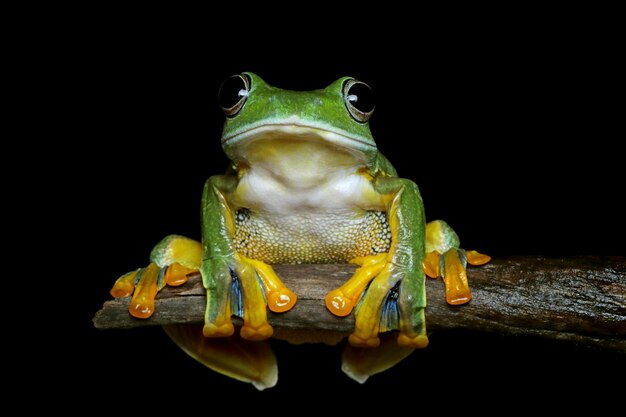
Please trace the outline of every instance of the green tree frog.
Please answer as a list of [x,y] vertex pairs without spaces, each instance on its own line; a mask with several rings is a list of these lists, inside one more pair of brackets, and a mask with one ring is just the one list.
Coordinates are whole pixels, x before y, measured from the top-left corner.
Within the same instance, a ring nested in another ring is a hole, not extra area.
[[[368,85],[351,77],[340,78],[322,90],[308,91],[283,90],[267,84],[258,76],[249,72],[229,77],[220,87],[219,98],[225,118],[221,144],[231,163],[225,174],[209,177],[203,190],[201,243],[178,235],[168,236],[153,248],[149,265],[121,276],[110,292],[115,297],[133,296],[128,311],[137,318],[148,318],[154,313],[154,297],[166,285],[182,285],[190,273],[200,271],[207,296],[204,326],[169,326],[166,331],[186,352],[210,368],[237,379],[252,383],[261,390],[277,383],[276,360],[266,341],[275,332],[267,320],[267,311],[286,312],[297,303],[297,295],[284,285],[270,265],[289,263],[356,263],[359,267],[351,278],[325,297],[326,308],[339,317],[355,314],[355,326],[343,359],[342,370],[361,383],[371,375],[393,366],[415,349],[428,346],[424,310],[426,306],[425,275],[444,278],[447,302],[458,305],[471,300],[465,269],[467,262],[478,265],[489,261],[489,256],[460,249],[458,235],[443,221],[426,222],[422,200],[416,183],[399,177],[390,162],[379,152],[367,123],[374,111],[373,93]],[[236,330],[231,316],[243,318],[243,325]]]

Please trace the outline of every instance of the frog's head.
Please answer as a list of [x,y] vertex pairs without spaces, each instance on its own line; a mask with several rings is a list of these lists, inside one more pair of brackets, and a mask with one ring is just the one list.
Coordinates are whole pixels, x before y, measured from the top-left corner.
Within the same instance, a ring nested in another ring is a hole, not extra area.
[[274,147],[296,142],[315,143],[349,153],[359,161],[366,164],[374,160],[377,153],[377,148],[370,131],[368,121],[374,110],[373,92],[366,84],[349,77],[343,77],[323,89],[311,91],[294,91],[279,89],[268,84],[255,74],[247,72],[227,78],[221,86],[219,95],[220,105],[226,116],[222,139],[222,145],[225,152],[231,160],[237,162],[243,158],[249,146],[260,141]]

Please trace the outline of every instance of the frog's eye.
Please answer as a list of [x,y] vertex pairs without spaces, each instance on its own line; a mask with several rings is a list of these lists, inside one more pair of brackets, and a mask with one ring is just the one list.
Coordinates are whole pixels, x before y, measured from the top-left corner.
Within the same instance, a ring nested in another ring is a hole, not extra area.
[[357,121],[363,123],[367,122],[373,113],[375,106],[374,94],[371,88],[366,84],[360,81],[353,79],[347,79],[343,86],[343,96],[346,107],[351,116]]
[[222,82],[218,95],[219,103],[221,108],[227,117],[235,117],[243,107],[249,95],[251,86],[251,81],[249,76],[245,74],[241,74],[239,75],[233,75]]

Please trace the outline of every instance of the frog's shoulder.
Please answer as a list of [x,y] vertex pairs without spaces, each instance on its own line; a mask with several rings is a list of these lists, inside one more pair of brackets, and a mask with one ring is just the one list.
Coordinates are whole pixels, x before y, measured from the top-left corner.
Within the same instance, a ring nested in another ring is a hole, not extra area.
[[378,152],[374,161],[372,167],[371,171],[375,174],[383,174],[387,176],[394,177],[398,176],[397,172],[391,163],[382,153]]

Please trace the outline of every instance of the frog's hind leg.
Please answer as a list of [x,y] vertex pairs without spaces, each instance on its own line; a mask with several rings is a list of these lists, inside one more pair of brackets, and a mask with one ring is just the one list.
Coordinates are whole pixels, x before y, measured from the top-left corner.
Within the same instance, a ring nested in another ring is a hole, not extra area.
[[112,296],[116,298],[132,296],[129,306],[129,312],[133,317],[145,319],[151,317],[155,311],[154,300],[158,292],[167,285],[176,286],[184,284],[187,280],[187,275],[196,271],[200,268],[202,249],[199,242],[182,236],[170,235],[165,238],[155,246],[150,255],[150,263],[147,267],[138,269],[125,274],[117,280],[110,292]]
[[491,257],[480,253],[474,250],[466,251],[460,248],[460,242],[458,236],[448,224],[441,220],[430,221],[426,226],[426,255],[423,261],[423,268],[426,275],[433,279],[442,276],[446,290],[446,300],[448,304],[457,305],[468,303],[472,298],[467,277],[466,267],[468,263],[475,266],[482,265],[490,261]]
[[187,354],[209,368],[217,372],[240,381],[252,383],[259,390],[273,387],[277,382],[278,374],[276,358],[268,342],[251,342],[243,339],[236,335],[226,338],[204,338],[202,325],[179,325],[165,326],[164,328],[169,337]]

